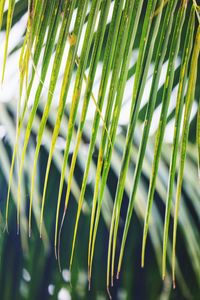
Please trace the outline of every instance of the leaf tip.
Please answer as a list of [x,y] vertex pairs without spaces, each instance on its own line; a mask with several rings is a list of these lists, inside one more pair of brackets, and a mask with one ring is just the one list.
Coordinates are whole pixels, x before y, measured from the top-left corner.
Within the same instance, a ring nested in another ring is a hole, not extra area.
[[111,293],[110,292],[110,288],[108,284],[107,286],[107,293],[110,300],[112,299]]
[[176,283],[174,278],[173,283],[173,289],[176,289]]

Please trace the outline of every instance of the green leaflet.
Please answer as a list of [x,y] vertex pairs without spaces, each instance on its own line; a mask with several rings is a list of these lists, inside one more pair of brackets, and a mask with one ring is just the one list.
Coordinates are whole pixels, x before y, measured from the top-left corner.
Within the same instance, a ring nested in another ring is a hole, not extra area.
[[148,138],[150,127],[155,105],[156,101],[158,84],[159,82],[162,66],[167,48],[168,44],[169,37],[172,25],[173,20],[172,15],[176,5],[176,2],[170,0],[170,3],[168,4],[162,27],[162,29],[156,54],[156,58],[154,70],[153,78],[147,110],[144,123],[144,128],[137,161],[134,176],[133,183],[133,187],[129,203],[125,225],[123,235],[118,266],[117,276],[118,276],[121,268],[122,261],[126,240],[131,219],[137,189],[139,181],[145,154]]
[[[75,238],[77,230],[78,222],[84,197],[90,166],[92,158],[93,151],[95,146],[96,139],[101,113],[102,108],[105,96],[106,90],[107,85],[113,59],[114,52],[120,21],[123,5],[123,1],[117,0],[115,4],[111,24],[109,29],[108,40],[105,51],[103,68],[100,85],[98,99],[96,107],[95,115],[94,120],[92,132],[92,136],[90,142],[88,157],[86,162],[86,166],[83,179],[80,196],[78,201],[79,203],[76,221],[76,226],[74,232],[74,243],[73,249],[75,245]],[[65,212],[64,211],[62,222],[64,221]],[[72,250],[71,259],[72,263],[73,252]],[[61,228],[59,235],[60,237]],[[62,228],[62,223],[61,226]]]
[[[74,129],[75,121],[80,97],[85,71],[87,61],[91,44],[93,38],[94,32],[94,28],[99,9],[102,0],[95,0],[92,4],[88,20],[86,32],[85,34],[83,46],[78,67],[73,95],[71,108],[70,109],[70,114],[69,118],[68,129],[64,154],[63,165],[61,175],[59,191],[58,205],[59,207],[60,198],[62,194],[62,190],[64,181],[69,152],[72,136]],[[66,194],[65,201],[65,209],[66,209],[68,202],[69,195],[71,187],[72,177],[68,186],[69,187]],[[57,211],[57,225],[58,223],[58,209]],[[57,234],[57,228],[56,230],[55,237]]]
[[[93,38],[95,22],[99,9],[101,1],[97,0],[92,3],[92,4],[87,25],[87,27],[82,50],[78,67],[73,95],[72,104],[70,111],[70,115],[69,119],[68,130],[64,155],[62,171],[61,172],[61,182],[59,194],[61,195],[62,191],[66,166],[68,159],[70,145],[75,123],[75,120],[79,103],[82,86],[83,81],[85,72],[86,65],[88,57],[91,44]],[[69,184],[65,199],[65,208],[67,207],[70,190],[70,184]],[[70,181],[71,182],[72,178]]]
[[[119,48],[119,52],[125,51],[123,63],[120,77],[119,82],[119,86],[114,108],[111,118],[109,110],[108,111],[108,121],[111,120],[111,127],[109,133],[110,138],[111,136],[111,143],[108,143],[108,149],[105,153],[104,165],[102,173],[102,180],[99,198],[98,199],[96,216],[95,217],[95,223],[93,226],[93,233],[91,249],[91,264],[90,268],[91,270],[93,257],[96,237],[101,208],[103,198],[103,194],[106,181],[108,173],[110,162],[109,162],[111,151],[113,148],[115,133],[112,131],[117,129],[116,125],[116,121],[119,117],[119,112],[123,96],[124,88],[124,82],[127,77],[128,67],[130,60],[130,56],[132,52],[132,48],[134,41],[136,32],[137,24],[139,20],[142,3],[140,0],[140,4],[136,2],[136,7],[133,8],[137,18],[132,13],[130,20],[130,26],[129,30],[126,34],[128,33],[128,37],[127,44],[125,49],[119,47]],[[105,132],[102,138],[101,145],[102,149],[99,155],[100,160],[98,162],[100,167],[101,167],[102,163],[101,160],[101,155],[103,158],[104,150],[104,144],[106,144],[106,137]],[[97,201],[98,191],[98,185],[94,194],[93,205]],[[123,30],[124,25],[121,26],[121,32],[122,36],[124,35]],[[107,286],[109,286],[109,282],[108,277],[109,272],[107,272]],[[113,81],[116,82],[116,78],[113,77]],[[120,54],[116,54],[116,60],[119,55]],[[120,47],[121,42],[119,39],[119,45]],[[126,15],[124,15],[125,20],[126,22]],[[129,7],[127,11],[130,11]],[[100,177],[101,168],[99,174]],[[113,96],[111,92],[111,97]],[[109,101],[111,101],[109,97]]]
[[[155,1],[154,3],[150,1],[148,4],[146,13],[145,17],[145,21],[143,29],[142,36],[140,44],[138,62],[136,67],[136,71],[134,87],[132,103],[131,112],[132,115],[134,109],[137,93],[139,86],[139,82],[141,77],[142,71],[142,65],[148,37],[150,27],[152,18],[151,17],[155,7]],[[103,197],[104,189],[109,169],[110,159],[111,159],[112,149],[107,150],[107,156],[105,160],[105,164],[104,166],[102,183],[100,193],[99,200],[100,198],[99,203],[101,204]],[[109,285],[110,263],[110,255],[112,239],[112,235],[114,223],[114,219],[112,219],[112,222],[110,232],[110,236],[108,254],[107,285]],[[119,115],[120,105],[117,104],[116,108],[114,112],[116,119],[114,123],[113,124],[111,135],[113,135],[113,139],[115,137]],[[120,173],[120,187],[122,184],[122,190],[124,185],[123,178],[124,174]],[[114,257],[113,255],[112,266],[112,272],[114,272]],[[100,208],[99,206],[98,217],[97,219],[96,217],[97,223],[100,213]],[[115,203],[117,203],[117,198],[115,198]],[[139,107],[139,103],[138,101],[138,105]],[[144,77],[142,78],[145,78],[145,74]]]
[[44,79],[45,79],[51,57],[55,39],[59,22],[59,2],[56,6],[56,1],[52,2],[53,8],[52,12],[56,11],[53,14],[52,23],[55,25],[49,28],[48,34],[51,35],[51,39],[47,38],[47,42],[46,46],[48,50],[46,52],[45,50],[46,57],[44,57],[43,62],[41,76],[41,80],[38,87],[34,101],[34,103],[31,111],[27,125],[24,139],[24,143],[22,151],[20,164],[19,169],[18,191],[18,196],[17,194],[18,199],[17,212],[17,220],[18,228],[19,230],[20,214],[20,204],[21,194],[20,190],[21,186],[21,181],[23,173],[23,168],[25,157],[30,135],[31,134],[32,126],[37,109],[39,103],[40,97],[42,91]]
[[164,88],[162,100],[162,106],[158,129],[157,131],[155,143],[154,156],[150,184],[147,202],[146,214],[145,216],[143,236],[142,247],[142,266],[144,265],[144,261],[146,242],[150,214],[153,201],[154,194],[159,163],[164,135],[167,118],[168,109],[172,88],[174,77],[174,67],[178,52],[180,43],[181,32],[185,16],[186,6],[185,0],[183,0],[181,4],[176,18],[176,22],[174,30],[170,49],[169,60],[165,83]]
[[[105,116],[105,120],[106,128],[109,128],[110,124],[112,121],[112,113],[115,97],[116,92],[118,84],[118,79],[122,63],[126,64],[125,63],[127,58],[126,56],[124,60],[124,52],[126,47],[130,47],[130,38],[129,43],[127,42],[128,34],[133,33],[129,29],[131,21],[133,16],[132,16],[134,5],[134,1],[127,1],[122,16],[121,23],[118,35],[117,43],[115,51],[113,66],[112,76],[108,98]],[[96,213],[96,209],[99,189],[99,185],[100,181],[102,168],[103,164],[103,159],[107,141],[107,137],[110,137],[110,134],[106,132],[105,128],[103,128],[102,133],[99,151],[97,167],[93,200],[92,214],[91,219],[90,230],[89,247],[88,256],[89,278],[91,277],[92,264],[93,258],[94,248],[94,244],[96,233],[94,230],[94,218]],[[107,143],[111,146],[113,141]]]
[[[39,80],[39,84],[36,92],[35,101],[36,105],[39,97],[40,97],[42,89],[46,75],[46,70],[48,66],[49,62],[49,53],[52,47],[55,36],[57,30],[59,18],[59,4],[57,1],[53,0],[48,7],[48,1],[44,1],[39,5],[36,7],[36,13],[41,20],[37,25],[37,27],[33,21],[32,37],[30,41],[26,42],[27,36],[25,38],[25,43],[26,49],[24,61],[22,56],[20,59],[20,67],[22,75],[21,76],[21,93],[22,91],[24,78],[26,66],[30,60],[32,63],[32,72],[30,81],[26,90],[26,94],[20,122],[23,122],[24,118],[27,108],[28,102],[32,87],[33,82],[36,74]],[[44,48],[44,53],[42,61],[42,71],[40,76],[39,72],[38,74],[37,68],[39,60],[43,46]],[[33,41],[35,41],[34,51],[34,55],[32,58],[31,49],[33,45]],[[47,40],[45,37],[48,31]],[[43,66],[46,63],[46,67]],[[38,6],[40,8],[37,10]]]
[[[146,81],[146,79],[148,72],[153,53],[154,45],[157,35],[160,24],[161,19],[162,11],[161,9],[164,4],[161,0],[158,5],[159,7],[159,11],[158,18],[156,18],[156,20],[153,31],[150,44],[148,48],[148,54],[146,60],[146,65],[145,65],[143,78],[142,80],[139,94],[138,99],[141,99]],[[112,228],[111,226],[112,231],[110,239],[110,252],[111,250],[112,236],[113,234],[113,238],[112,259],[112,278],[114,274],[114,266],[116,247],[117,235],[119,223],[120,216],[120,212],[122,200],[122,197],[117,199],[119,200],[115,202],[112,219]],[[154,12],[153,16],[153,18],[155,14]],[[114,236],[113,233],[113,229],[114,231]],[[117,276],[118,278],[118,273]]]
[[186,155],[187,142],[188,138],[189,128],[189,122],[192,106],[194,99],[195,88],[197,76],[197,71],[198,61],[200,49],[200,24],[197,30],[195,42],[192,54],[190,69],[188,86],[186,95],[185,106],[184,118],[183,125],[183,130],[181,142],[180,157],[180,162],[178,175],[178,179],[176,195],[175,210],[174,221],[173,234],[173,238],[172,261],[172,273],[174,285],[175,287],[175,259],[176,241],[176,237],[178,218],[178,214],[180,203],[181,194],[181,190],[183,178]]
[[109,128],[111,118],[112,108],[114,103],[116,90],[117,90],[118,79],[121,65],[122,66],[124,53],[126,42],[128,35],[131,18],[130,17],[133,10],[134,2],[127,1],[123,13],[121,23],[118,35],[117,43],[114,56],[114,61],[113,63],[114,67],[112,72],[112,76],[109,93],[108,97],[106,110],[105,117],[105,121],[106,127],[102,129],[102,134],[100,146],[99,151],[97,167],[95,184],[93,200],[92,214],[91,219],[90,231],[89,250],[88,255],[89,275],[90,277],[92,266],[92,257],[90,258],[91,247],[92,235],[94,223],[95,210],[96,208],[98,194],[99,182],[100,184],[101,171],[103,163],[103,157],[106,145],[107,136],[111,136],[106,132],[105,128]]
[[[32,36],[31,41],[27,42],[28,36],[28,29],[27,31],[24,40],[19,61],[20,79],[20,90],[19,111],[19,115],[22,123],[24,118],[24,117],[27,107],[27,105],[30,94],[38,63],[41,52],[43,45],[46,31],[48,23],[48,17],[50,13],[51,9],[47,10],[47,1],[42,1],[37,5],[35,14],[39,18],[40,22],[37,22],[37,27],[33,19],[32,30]],[[32,59],[32,64],[33,64],[31,77],[30,81],[26,90],[26,96],[24,104],[22,111],[22,115],[20,112],[21,108],[21,102],[23,87],[24,80],[27,62],[26,55],[27,57],[27,46],[29,49],[29,53],[31,50],[34,38],[35,36],[35,41],[34,56]]]
[[176,170],[176,163],[178,151],[180,131],[182,115],[183,111],[184,99],[184,94],[186,85],[187,77],[187,72],[192,46],[195,16],[194,8],[192,7],[188,24],[187,33],[185,39],[184,51],[183,51],[181,68],[180,73],[179,87],[176,106],[176,111],[174,131],[173,146],[171,159],[169,180],[166,205],[165,222],[164,228],[163,245],[163,270],[162,272],[164,277],[166,270],[166,256],[167,248],[168,232],[170,217],[171,205],[173,194],[173,190],[175,178]]
[[[60,96],[56,121],[53,133],[51,146],[48,159],[46,170],[44,186],[43,191],[42,202],[40,222],[40,236],[42,232],[42,228],[44,209],[45,199],[49,173],[53,154],[56,142],[59,132],[62,119],[64,112],[67,94],[71,80],[72,73],[74,66],[77,51],[80,37],[85,17],[88,1],[89,0],[82,2],[81,0],[79,3],[77,15],[74,30],[72,35],[73,37],[73,42],[71,44],[66,64],[62,85]],[[71,125],[72,124],[68,124],[68,131]]]
[[[27,108],[28,102],[32,87],[35,76],[36,74],[39,79],[39,85],[37,89],[36,95],[40,96],[44,84],[45,74],[45,68],[42,68],[41,77],[37,70],[39,60],[43,46],[45,43],[44,51],[43,60],[42,64],[48,64],[49,59],[47,51],[50,51],[51,44],[49,43],[50,39],[54,40],[58,24],[59,18],[57,18],[57,25],[55,22],[56,12],[58,13],[59,6],[55,0],[52,1],[50,6],[47,5],[48,1],[39,2],[36,8],[35,17],[32,23],[32,37],[28,37],[28,28],[27,30],[27,34],[25,38],[23,46],[19,64],[20,72],[20,103],[21,100],[25,71],[30,60],[31,60],[32,64],[32,68],[31,77],[30,81],[26,90],[25,100],[21,115],[20,116],[20,123],[22,123],[24,119]],[[35,41],[34,52],[33,58],[31,52],[34,40]],[[48,29],[47,41],[45,40],[45,36],[47,32]],[[40,18],[40,22],[36,22],[37,17]],[[26,46],[26,51],[24,55],[24,53]]]
[[[138,97],[138,103],[136,107],[136,112],[134,113],[138,114],[140,103],[143,93],[149,68],[149,67],[153,54],[154,45],[156,40],[157,35],[160,24],[161,19],[162,5],[164,5],[165,4],[161,1],[158,3],[159,7],[159,15],[158,12],[157,11],[156,15],[158,14],[158,16],[156,19],[153,31],[151,38],[150,44],[148,48],[148,54],[146,58],[146,62],[143,73],[143,77],[141,83],[140,89]],[[114,233],[113,238],[112,259],[112,279],[114,275],[115,254],[116,252],[117,234],[118,230],[120,215],[121,205],[122,201],[122,197],[117,200],[119,201],[115,201],[115,205],[113,215]],[[155,16],[155,11],[152,18],[152,15],[151,18],[151,22],[154,17]],[[155,10],[155,5],[154,7],[152,10]],[[110,242],[111,244],[111,240],[110,238]],[[117,123],[116,126],[117,128]]]
[[39,127],[37,143],[34,157],[34,161],[32,174],[31,187],[30,199],[29,214],[29,235],[31,231],[31,215],[33,198],[34,188],[34,184],[35,180],[37,163],[43,135],[51,106],[53,95],[58,77],[59,72],[61,63],[62,60],[60,59],[63,55],[64,50],[65,46],[65,43],[63,43],[63,40],[66,40],[69,32],[69,28],[71,20],[75,5],[75,1],[67,1],[66,4],[64,11],[64,15],[57,45],[56,50],[54,61],[50,82],[48,96],[46,104],[44,110],[41,122]]
[[78,208],[75,226],[74,233],[70,263],[71,265],[72,263],[74,250],[79,219],[83,202],[84,201],[84,197],[87,181],[88,176],[93,152],[95,145],[100,119],[100,115],[104,101],[110,72],[113,60],[114,53],[117,37],[123,6],[124,1],[117,0],[115,3],[114,8],[112,19],[109,30],[108,39],[106,46],[104,57],[103,69],[102,73],[100,86],[98,96],[97,106],[96,110],[93,124],[92,133],[87,160],[82,183],[81,192],[78,203],[79,203]]
[[[38,41],[36,35],[36,43],[33,61],[33,69],[31,79],[28,87],[25,101],[22,113],[20,117],[20,122],[17,135],[17,140],[16,145],[18,145],[18,141],[21,130],[22,125],[25,115],[30,94],[35,74],[37,72],[36,68],[40,57],[41,51],[43,47],[43,43],[48,26],[49,25],[47,40],[45,45],[45,49],[43,59],[42,69],[40,81],[36,93],[33,106],[30,115],[25,134],[24,145],[22,151],[21,160],[19,169],[18,192],[18,206],[17,213],[18,225],[19,227],[20,209],[20,191],[21,181],[23,173],[23,168],[25,157],[30,135],[31,134],[32,126],[35,116],[39,102],[44,82],[48,69],[49,64],[51,57],[54,44],[59,22],[59,7],[60,3],[56,1],[52,1],[49,7],[45,1],[46,5],[40,6],[38,13],[41,18],[44,22],[39,23],[38,27],[41,29],[38,36]],[[32,46],[27,43],[27,47],[29,47],[27,50],[28,55],[32,55],[29,53],[32,50],[29,48]]]
[[[4,54],[2,70],[2,84],[4,80],[4,79],[6,63],[8,48],[9,37],[12,21],[12,19],[14,11],[15,4],[15,0],[9,0],[8,12],[6,26],[6,38],[5,43]],[[4,3],[1,4],[3,5],[2,10],[4,7]],[[1,18],[0,20],[1,22]]]
[[0,30],[1,28],[3,19],[4,9],[5,4],[5,0],[1,0],[0,5]]
[[[16,136],[12,159],[10,170],[9,182],[8,187],[7,197],[6,206],[6,228],[7,226],[8,214],[9,206],[10,194],[10,190],[14,168],[16,153],[17,155],[19,139],[21,131],[23,124],[23,122],[25,115],[30,94],[34,77],[35,73],[35,71],[32,75],[31,81],[30,82],[28,88],[22,113],[20,113],[21,107],[21,93],[20,95],[20,99],[18,105],[18,116],[16,132]],[[41,29],[39,34],[39,38],[41,39],[36,48],[34,56],[34,60],[35,66],[37,66],[42,48],[43,44],[43,41],[47,25],[47,18],[43,18],[44,22],[38,22],[39,24],[42,23]],[[20,69],[20,73],[25,72],[24,69],[22,61],[24,50],[25,52],[26,41],[25,39],[25,41],[22,48],[22,53],[20,59],[19,65]],[[21,86],[21,82],[20,85]],[[20,88],[21,91],[21,87]]]
[[[24,72],[21,72],[24,76],[21,76],[21,78],[22,82],[20,83],[21,87],[22,90],[23,86],[23,83],[24,77],[25,75],[26,79],[26,89],[28,85],[29,63],[29,60],[31,56],[31,50],[34,37],[33,36],[33,25],[34,21],[32,20],[36,20],[37,15],[35,15],[35,9],[34,2],[33,0],[29,0],[28,3],[28,17],[26,35],[25,41],[26,43],[26,49],[24,61]],[[20,90],[20,94],[21,96],[21,92]],[[36,5],[37,7],[37,4]]]
[[[80,144],[82,136],[84,126],[87,112],[90,99],[92,92],[92,88],[99,59],[101,52],[102,45],[106,27],[106,22],[110,6],[110,0],[104,0],[102,10],[101,8],[100,22],[97,31],[95,39],[93,51],[91,59],[91,66],[89,70],[89,74],[87,80],[86,90],[83,102],[83,106],[81,115],[80,122],[77,134],[76,143],[71,163],[70,167],[70,171],[68,179],[67,190],[65,199],[68,203],[68,198],[70,193],[72,180],[77,157]],[[57,245],[58,225],[60,206],[64,180],[65,167],[64,170],[61,174],[59,191],[56,215],[55,236],[54,241],[55,253],[57,257],[57,251],[56,249]]]

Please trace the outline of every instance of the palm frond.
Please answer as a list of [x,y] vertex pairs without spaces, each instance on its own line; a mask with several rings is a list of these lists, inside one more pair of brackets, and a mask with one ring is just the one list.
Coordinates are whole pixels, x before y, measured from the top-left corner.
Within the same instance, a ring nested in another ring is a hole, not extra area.
[[[0,59],[2,67],[2,84],[6,86],[8,78],[9,63],[14,56],[19,63],[19,73],[16,66],[18,95],[14,94],[18,105],[0,104],[2,112],[0,119],[2,123],[9,121],[8,134],[13,152],[10,164],[3,142],[1,140],[1,159],[8,187],[5,215],[7,230],[9,218],[10,200],[12,194],[17,208],[17,227],[31,235],[32,211],[41,235],[47,236],[44,217],[48,187],[51,176],[52,161],[56,164],[60,174],[55,212],[55,228],[54,241],[55,255],[59,257],[61,234],[71,194],[77,199],[78,203],[72,242],[70,269],[72,265],[81,213],[84,209],[91,214],[89,233],[88,258],[88,278],[90,282],[101,211],[109,228],[109,235],[107,269],[107,288],[113,284],[119,232],[123,226],[123,232],[118,263],[117,278],[120,272],[127,238],[134,210],[144,219],[144,227],[141,256],[141,263],[143,267],[148,231],[150,231],[152,243],[162,248],[162,274],[164,279],[168,260],[172,266],[175,283],[175,250],[179,208],[182,190],[191,198],[191,202],[198,214],[198,190],[197,161],[200,151],[199,108],[196,114],[199,95],[199,7],[195,1],[159,0],[151,0],[147,2],[139,0],[86,0],[44,1],[31,0],[27,3],[23,0],[18,1],[12,0],[7,1],[2,0],[0,4],[0,26],[5,43]],[[36,183],[40,156],[43,146],[47,149],[48,156],[41,196]],[[192,223],[187,225],[193,242],[188,245],[190,254],[197,262],[200,254],[197,241],[199,236],[198,232],[193,234],[196,228]],[[196,135],[198,154],[189,151],[186,159],[187,146],[192,147],[192,139],[189,134],[190,123],[198,114]],[[183,224],[193,218],[182,200],[179,219],[186,240],[188,240],[188,233]],[[113,170],[117,177],[117,185],[113,202],[108,186],[109,176]],[[165,219],[161,218],[154,202],[155,192],[159,194],[165,206]],[[85,200],[91,170],[93,170],[93,193],[91,207]],[[12,45],[11,40],[12,34],[21,21],[26,23],[20,34],[19,40]],[[23,184],[28,172],[29,182],[28,225],[26,215],[27,199]],[[80,187],[75,177],[76,166],[82,166],[83,174]],[[170,221],[174,216],[173,240],[169,239]],[[194,169],[191,181],[184,172],[184,166],[187,170]],[[125,195],[128,195],[128,207],[124,216],[123,209]],[[169,149],[165,137],[167,131],[172,138]],[[155,229],[151,224],[153,218],[163,228]],[[63,143],[62,150],[56,151],[60,138]],[[147,188],[146,177],[149,183],[149,193],[144,192]],[[28,165],[29,158],[33,163],[32,170]],[[87,151],[84,155],[83,144],[87,146]],[[137,196],[142,199],[139,205],[136,200]],[[181,272],[177,261],[179,279]],[[194,265],[194,270],[198,274],[198,267]],[[153,125],[157,134],[152,134]],[[126,223],[121,226],[121,217]],[[190,180],[189,186],[183,181]],[[157,241],[155,230],[159,232]],[[140,126],[139,138],[137,134]]]

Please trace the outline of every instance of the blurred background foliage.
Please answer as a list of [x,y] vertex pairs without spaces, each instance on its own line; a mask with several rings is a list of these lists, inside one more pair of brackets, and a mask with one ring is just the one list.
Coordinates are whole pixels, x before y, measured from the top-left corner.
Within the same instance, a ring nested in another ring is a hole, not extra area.
[[[3,12],[0,39],[0,64],[3,70],[5,41],[6,37],[5,29],[8,23],[8,6],[15,3],[9,40],[5,74],[0,93],[0,205],[1,209],[0,222],[1,226],[0,243],[0,299],[107,299],[106,283],[107,258],[109,238],[109,231],[116,191],[126,142],[131,106],[132,91],[137,70],[137,64],[147,5],[145,1],[142,6],[131,56],[120,115],[117,124],[117,131],[101,209],[101,215],[95,247],[90,292],[88,288],[88,252],[89,232],[98,161],[99,150],[101,146],[101,135],[106,133],[106,145],[109,145],[109,136],[104,127],[110,125],[105,116],[106,102],[100,116],[101,121],[95,142],[78,230],[72,269],[69,268],[77,209],[90,143],[95,110],[99,110],[95,103],[98,93],[112,19],[112,10],[116,1],[111,1],[102,47],[92,88],[94,99],[90,101],[71,186],[70,199],[62,232],[60,248],[61,272],[54,254],[54,242],[57,202],[65,148],[65,140],[68,133],[68,125],[71,111],[74,85],[81,61],[81,53],[85,38],[80,39],[77,60],[72,69],[72,76],[59,132],[55,147],[47,186],[42,239],[40,235],[41,204],[46,173],[46,168],[52,143],[52,135],[57,122],[56,115],[61,86],[65,71],[62,63],[57,81],[51,107],[45,128],[37,165],[36,181],[34,191],[32,229],[30,239],[28,224],[31,184],[35,150],[38,139],[38,132],[49,90],[49,82],[56,49],[65,1],[59,1],[59,13],[55,40],[52,45],[47,75],[42,81],[42,69],[43,63],[41,58],[36,67],[33,55],[29,57],[29,83],[34,72],[35,76],[22,126],[11,185],[8,227],[9,233],[5,233],[6,217],[6,202],[12,157],[16,141],[16,125],[19,117],[17,108],[19,101],[20,74],[18,64],[20,54],[27,32],[28,9],[34,1],[1,1],[0,6]],[[164,222],[171,156],[172,152],[177,91],[180,84],[180,73],[184,44],[189,21],[189,16],[193,1],[189,1],[181,35],[180,46],[174,67],[174,77],[166,123],[164,138],[156,183],[156,187],[149,225],[149,233],[147,240],[145,268],[140,267],[143,229],[148,196],[148,189],[151,182],[155,140],[159,122],[163,93],[165,89],[166,75],[171,45],[173,41],[173,34],[169,34],[169,42],[163,63],[158,87],[156,91],[156,100],[151,127],[139,182],[119,279],[115,280],[111,292],[113,299],[200,299],[200,234],[199,230],[200,212],[198,167],[198,154],[196,136],[198,105],[200,97],[200,64],[198,60],[194,99],[190,119],[190,125],[180,207],[179,212],[176,257],[176,289],[173,291],[171,271],[173,224],[176,194],[174,189],[172,206],[170,214],[169,239],[167,247],[167,269],[165,279],[162,281],[162,255]],[[129,166],[126,176],[122,205],[120,209],[119,229],[117,238],[116,257],[119,258],[121,244],[129,201],[133,185],[133,181],[148,103],[156,58],[157,48],[162,29],[160,25],[148,70],[131,148]],[[26,151],[21,187],[20,231],[18,236],[16,215],[19,189],[18,179],[25,133],[35,99],[36,90],[40,84],[42,89],[37,110],[31,128],[31,133]],[[81,116],[84,93],[81,89],[81,98],[71,141],[60,210],[63,211],[69,173]],[[95,37],[95,33],[91,40],[91,45],[85,67],[85,76],[82,80],[84,90],[87,83]],[[61,60],[65,61],[69,51],[69,45],[73,46],[73,23],[69,30],[71,37],[63,41],[67,46]],[[163,20],[168,7],[173,1],[152,1],[155,11],[159,4],[166,2],[161,20]],[[84,35],[91,11],[92,1],[87,1],[88,7],[82,30]],[[48,30],[52,26],[48,21],[42,48],[43,54],[48,38]],[[155,26],[154,22],[150,32],[144,62],[148,56],[148,51]],[[176,166],[175,187],[176,185],[181,162],[177,162]],[[178,11],[178,4],[172,17],[172,31],[175,26],[175,17]],[[194,37],[198,27],[198,19],[195,15]],[[42,5],[47,2],[44,18],[47,18],[48,1],[41,1]],[[74,1],[74,12],[80,5],[81,1]],[[114,74],[114,65],[110,65],[110,74]],[[106,1],[95,1],[101,3],[101,9]],[[53,9],[48,19],[52,21]],[[23,81],[24,89],[22,94],[26,92],[26,85]],[[108,98],[109,87],[104,98]],[[156,13],[155,20],[160,15]]]

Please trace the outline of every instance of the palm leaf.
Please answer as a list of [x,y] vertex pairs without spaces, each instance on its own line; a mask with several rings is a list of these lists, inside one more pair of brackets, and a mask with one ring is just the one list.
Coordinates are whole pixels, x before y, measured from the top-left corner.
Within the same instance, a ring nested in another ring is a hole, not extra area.
[[[153,0],[147,2],[135,0],[49,1],[26,1],[9,1],[7,9],[3,0],[0,4],[0,28],[6,30],[4,35],[5,43],[2,59],[2,79],[6,85],[9,60],[17,53],[19,61],[19,77],[17,106],[2,104],[1,122],[8,122],[12,135],[10,144],[13,152],[10,164],[2,142],[1,161],[5,159],[4,171],[8,189],[5,215],[7,229],[8,225],[10,204],[10,191],[17,207],[17,228],[31,235],[32,211],[41,235],[46,237],[44,213],[52,162],[56,163],[60,176],[56,206],[54,245],[56,257],[60,246],[61,234],[71,194],[77,199],[78,204],[72,241],[70,269],[72,265],[81,213],[85,206],[91,214],[89,234],[88,259],[89,282],[91,275],[97,235],[101,211],[109,227],[109,236],[107,270],[107,289],[113,281],[117,251],[118,231],[122,229],[121,220],[124,203],[124,195],[128,195],[129,201],[126,213],[117,271],[117,277],[121,269],[125,246],[134,208],[144,220],[144,229],[142,247],[142,265],[143,267],[148,229],[153,244],[161,246],[163,240],[162,276],[166,274],[166,261],[172,262],[173,280],[175,280],[175,253],[178,216],[182,188],[186,194],[190,196],[192,205],[198,213],[198,180],[195,173],[191,181],[184,172],[184,166],[197,172],[196,154],[191,151],[186,159],[186,146],[193,144],[189,132],[192,109],[199,97],[198,79],[199,75],[199,8],[195,1]],[[151,219],[159,219],[154,200],[155,190],[166,206],[163,232],[159,229],[159,243],[155,236],[155,229],[151,224]],[[36,183],[40,155],[43,143],[49,155],[41,196]],[[188,226],[192,242],[189,245],[189,252],[194,261],[198,261],[200,251],[197,242],[199,236],[192,221]],[[9,47],[13,31],[26,11],[28,12],[26,29],[13,49]],[[118,181],[113,204],[108,190],[109,174],[114,169]],[[188,232],[183,225],[187,218],[192,218],[183,200],[179,218],[185,238],[189,242]],[[91,210],[86,199],[87,185],[92,169],[94,174]],[[30,184],[29,193],[30,197],[28,223],[26,219],[26,202],[24,184],[27,173]],[[165,135],[173,120],[174,132],[169,154],[165,150],[166,144]],[[149,193],[144,196],[147,200],[146,214],[144,200],[140,205],[134,200],[146,190],[145,177],[149,182]],[[160,116],[156,130],[154,151],[151,135],[151,127],[159,109]],[[76,181],[75,170],[77,165],[82,166],[83,176],[79,187]],[[174,215],[173,245],[168,237],[170,220]],[[86,138],[88,148],[85,162],[80,162]],[[199,152],[199,109],[198,111],[196,138]],[[125,122],[121,125],[122,113],[127,106],[129,110]],[[33,170],[29,169],[27,162],[31,154],[33,162]],[[62,150],[56,151],[60,139],[65,141]],[[178,174],[175,207],[173,201],[177,174]],[[132,94],[126,103],[127,90],[131,86]],[[180,168],[177,167],[179,145],[180,143]],[[138,138],[136,133],[142,122],[143,127]],[[62,201],[65,183],[67,187],[64,199],[64,209]],[[193,269],[198,274],[198,267],[193,262]],[[183,180],[190,180],[190,185],[186,186]],[[181,126],[184,104],[183,130]],[[174,109],[169,105],[175,99]],[[177,261],[179,279],[181,272]],[[167,65],[165,77],[162,73]],[[24,250],[27,243],[23,238]],[[137,48],[137,57],[133,56]],[[9,113],[15,117],[12,121]],[[73,154],[70,162],[71,148]],[[98,158],[94,158],[97,150]]]

